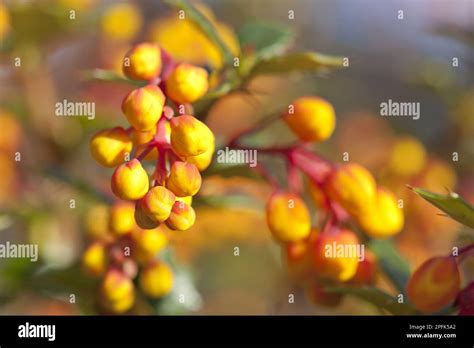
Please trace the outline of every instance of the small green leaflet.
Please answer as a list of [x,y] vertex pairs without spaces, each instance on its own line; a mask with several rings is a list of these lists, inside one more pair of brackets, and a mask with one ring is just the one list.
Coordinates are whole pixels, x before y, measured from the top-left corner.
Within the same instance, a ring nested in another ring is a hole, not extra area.
[[413,191],[424,199],[444,212],[449,216],[455,220],[471,228],[474,228],[474,207],[467,202],[458,194],[454,192],[451,192],[445,195],[434,193],[430,191],[420,188],[416,188],[408,187]]

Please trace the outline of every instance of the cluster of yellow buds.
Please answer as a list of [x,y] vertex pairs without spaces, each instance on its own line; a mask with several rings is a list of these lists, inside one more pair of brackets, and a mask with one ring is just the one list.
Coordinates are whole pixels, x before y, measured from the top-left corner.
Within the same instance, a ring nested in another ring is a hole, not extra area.
[[[288,190],[277,187],[268,202],[266,212],[268,225],[273,236],[283,247],[290,275],[306,287],[309,299],[318,304],[335,305],[340,302],[340,295],[327,293],[324,286],[344,283],[364,285],[375,284],[377,272],[377,257],[361,243],[361,236],[346,227],[349,220],[353,222],[370,238],[387,238],[400,232],[404,223],[404,215],[395,195],[385,188],[378,187],[372,174],[360,164],[350,163],[338,166],[328,162],[306,148],[306,143],[320,142],[329,139],[335,128],[336,120],[334,108],[328,101],[318,97],[303,97],[295,100],[282,115],[282,119],[300,141],[297,145],[284,149],[275,149],[275,153],[285,155],[289,166],[288,175]],[[299,170],[309,178],[309,191],[320,216],[326,217],[324,227],[312,222],[310,210],[301,196],[302,192],[299,174],[293,174]],[[266,152],[273,152],[270,147]]]
[[[165,295],[172,289],[173,277],[170,268],[164,263],[156,259],[156,255],[167,245],[166,231],[173,230],[183,231],[193,226],[196,216],[191,199],[201,188],[201,172],[210,165],[214,151],[214,135],[206,125],[193,116],[186,114],[177,115],[178,110],[192,110],[191,103],[202,97],[208,90],[208,74],[205,69],[185,63],[175,64],[167,53],[154,44],[142,43],[133,47],[124,58],[123,72],[128,78],[145,82],[144,86],[130,91],[122,101],[122,110],[131,128],[117,127],[100,131],[91,138],[90,147],[92,156],[103,166],[115,168],[111,178],[111,190],[118,199],[107,213],[109,221],[106,225],[110,233],[92,233],[101,236],[86,251],[83,259],[85,267],[93,274],[105,274],[101,289],[101,302],[107,310],[118,313],[129,310],[133,305],[134,289],[133,278],[138,274],[136,264],[144,265],[139,274],[139,286],[146,295],[155,299]],[[130,245],[134,266],[119,250]],[[147,170],[146,161],[155,161],[152,172]]]

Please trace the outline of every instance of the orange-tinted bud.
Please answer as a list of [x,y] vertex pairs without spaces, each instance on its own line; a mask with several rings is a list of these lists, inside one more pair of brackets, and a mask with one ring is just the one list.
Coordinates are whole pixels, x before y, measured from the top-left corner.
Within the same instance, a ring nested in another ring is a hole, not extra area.
[[331,104],[322,98],[314,97],[303,97],[296,100],[289,106],[288,110],[283,117],[285,121],[295,135],[304,141],[319,142],[328,139],[334,131],[336,119],[334,110]]
[[359,262],[355,276],[349,282],[355,284],[368,285],[374,285],[376,281],[377,271],[378,268],[377,263],[377,259],[375,255],[369,250],[365,250],[365,256],[363,260]]
[[108,310],[114,313],[122,313],[128,311],[133,306],[135,299],[134,285],[132,281],[122,273],[116,270],[109,270],[107,273],[101,285],[101,293],[102,305]]
[[403,210],[398,207],[396,197],[391,192],[379,188],[377,191],[375,200],[372,207],[368,210],[358,215],[356,219],[366,234],[374,238],[386,238],[394,235],[400,232],[404,224],[404,217]]
[[140,200],[136,202],[135,209],[135,221],[138,226],[143,229],[153,229],[159,226],[160,223],[149,216],[145,213],[141,204],[141,200]]
[[133,202],[119,201],[114,203],[110,211],[110,227],[113,232],[117,235],[122,235],[130,233],[136,226],[134,214],[135,214],[135,205]]
[[159,222],[163,222],[170,216],[171,210],[175,201],[175,195],[171,191],[166,188],[162,186],[155,186],[146,194],[140,202],[142,208],[146,215],[147,215],[153,220]]
[[[132,129],[130,136],[132,140],[133,145],[136,149],[136,157],[139,157],[146,148],[145,144],[146,144],[152,140],[156,134],[157,129],[155,127],[150,130],[142,132],[137,130],[133,128]],[[145,160],[156,161],[158,158],[158,150],[154,147],[143,159]],[[167,129],[170,134],[170,129],[169,122],[166,123]]]
[[327,193],[329,194],[330,198],[336,201],[350,213],[354,215],[357,215],[371,208],[375,198],[376,188],[375,180],[369,171],[360,165],[356,164],[347,164],[340,167],[331,174],[327,182]]
[[313,262],[317,273],[320,277],[335,281],[344,282],[350,280],[356,273],[361,252],[359,252],[360,248],[357,236],[351,230],[340,230],[338,233],[320,234],[314,243],[313,252]]
[[412,304],[418,309],[423,312],[430,313],[436,312],[449,305],[453,302],[460,290],[460,275],[457,263],[455,257],[434,257],[424,262],[412,275],[407,286],[407,294]]
[[146,262],[155,257],[157,253],[158,253],[166,247],[168,240],[164,232],[158,228],[153,229],[136,229],[132,235],[132,239],[134,243],[136,250],[136,254],[138,258],[142,261]]
[[184,104],[192,103],[205,95],[208,89],[208,72],[203,68],[184,63],[177,65],[166,81],[166,92],[169,97],[177,103]]
[[106,247],[104,243],[98,242],[93,242],[84,252],[82,258],[82,266],[85,272],[93,276],[98,276],[104,273],[107,266],[107,262]]
[[293,242],[302,240],[309,236],[311,228],[310,214],[303,200],[297,194],[280,192],[272,195],[269,200],[266,209],[266,216],[268,225],[275,239],[281,242]]
[[121,126],[109,129],[103,130],[94,135],[90,142],[90,151],[95,160],[102,165],[108,167],[114,167],[124,162],[129,155],[132,149],[132,142],[129,138],[127,132]]
[[167,188],[173,192],[176,196],[181,197],[192,196],[196,194],[199,190],[201,186],[201,176],[196,166],[192,164],[179,161],[177,161],[172,164],[170,171],[170,175],[167,180]]
[[195,223],[196,215],[194,209],[189,205],[181,201],[176,201],[173,206],[171,213],[166,223],[169,228],[173,230],[178,230],[183,231],[188,229],[192,227]]
[[122,105],[122,110],[130,124],[136,129],[140,131],[147,131],[152,129],[156,125],[162,114],[165,101],[165,97],[160,88],[154,85],[147,85],[147,86],[133,90],[124,98]]
[[142,198],[147,193],[149,186],[149,179],[139,160],[133,158],[132,160],[117,167],[112,176],[111,185],[112,190],[116,196],[124,200],[136,200]]
[[166,295],[172,290],[174,281],[172,272],[169,266],[162,262],[156,261],[146,266],[141,275],[139,281],[140,287],[144,293],[148,296],[156,299],[162,297]]
[[171,120],[171,144],[175,153],[185,158],[191,156],[196,156],[202,154],[212,148],[214,143],[214,137],[210,129],[205,124],[194,117],[187,115],[175,117]]
[[128,77],[135,80],[150,80],[159,75],[162,67],[161,52],[158,45],[147,43],[142,43],[135,46],[127,53],[124,61],[123,72]]

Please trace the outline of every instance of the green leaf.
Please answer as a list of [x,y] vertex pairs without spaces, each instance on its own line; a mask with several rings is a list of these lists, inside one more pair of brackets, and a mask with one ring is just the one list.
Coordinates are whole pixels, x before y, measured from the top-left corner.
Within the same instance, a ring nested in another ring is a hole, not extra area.
[[96,80],[108,82],[112,82],[127,83],[132,85],[141,86],[146,85],[146,82],[141,81],[137,81],[129,79],[113,71],[106,70],[100,69],[96,69],[94,70],[84,71],[82,74],[83,79],[88,80]]
[[384,272],[391,280],[400,293],[404,293],[405,291],[406,285],[410,276],[410,269],[408,264],[397,251],[390,240],[372,240],[369,245],[370,250],[374,252],[378,258],[379,264]]
[[418,313],[412,306],[406,303],[399,303],[396,298],[375,287],[365,287],[345,286],[343,287],[325,287],[325,290],[332,293],[351,295],[366,301],[395,315],[414,315]]
[[310,72],[318,72],[325,71],[332,68],[341,68],[343,65],[343,58],[341,57],[330,56],[314,52],[303,52],[301,53],[295,53],[272,58],[260,61],[255,65],[251,71],[250,75],[265,74],[290,73],[295,72],[305,73]]
[[410,187],[413,191],[424,199],[444,212],[449,216],[455,220],[471,228],[474,228],[474,208],[467,202],[458,194],[454,192],[450,192],[449,194],[445,195],[434,193],[430,191],[420,188],[412,188]]
[[191,4],[185,0],[166,0],[163,2],[167,3],[167,4],[185,12],[187,18],[194,22],[207,37],[216,45],[225,61],[228,65],[232,65],[234,57],[232,53],[225,43],[221,38],[215,29],[213,24],[198,10]]
[[268,58],[281,54],[285,51],[293,37],[293,33],[287,28],[268,23],[256,22],[252,22],[244,25],[238,32],[239,39],[242,50],[254,55],[257,59]]

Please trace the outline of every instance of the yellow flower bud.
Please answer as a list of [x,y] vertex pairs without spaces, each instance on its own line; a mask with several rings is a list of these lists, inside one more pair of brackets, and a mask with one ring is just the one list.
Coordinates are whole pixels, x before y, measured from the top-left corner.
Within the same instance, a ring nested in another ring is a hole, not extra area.
[[402,209],[398,207],[396,197],[389,191],[379,188],[377,191],[375,200],[372,207],[368,210],[359,214],[356,218],[359,224],[366,234],[374,238],[386,238],[394,235],[400,232],[404,224],[404,215]]
[[202,154],[212,148],[213,148],[214,137],[210,129],[202,122],[192,116],[186,115],[175,117],[170,121],[171,125],[171,144],[175,153],[182,157],[195,156]]
[[159,222],[164,222],[170,215],[172,207],[175,201],[175,195],[171,191],[166,188],[162,186],[155,186],[140,200],[140,204],[145,214],[153,220]]
[[184,63],[181,64],[177,65],[166,81],[166,93],[175,102],[182,104],[192,103],[205,95],[208,89],[208,72],[203,68]]
[[132,160],[117,167],[112,176],[111,185],[112,190],[116,196],[124,200],[136,200],[141,198],[148,192],[149,184],[149,179],[139,160],[133,158]]
[[133,90],[124,98],[122,105],[122,110],[130,124],[136,129],[140,131],[147,131],[155,127],[162,114],[165,101],[165,97],[160,88],[154,85],[147,85],[147,86]]
[[197,167],[199,171],[203,171],[208,168],[212,161],[213,156],[215,149],[215,144],[214,137],[212,134],[212,143],[210,148],[206,151],[199,155],[195,156],[190,156],[185,158],[186,162],[193,164]]
[[166,224],[170,229],[182,231],[187,230],[193,226],[195,222],[196,216],[194,209],[189,205],[181,201],[176,201],[172,208],[171,213],[168,219],[166,220]]
[[358,239],[354,232],[347,230],[341,230],[336,233],[332,233],[320,234],[316,240],[313,249],[313,262],[316,272],[320,277],[334,281],[345,282],[353,278],[357,271],[359,260],[356,252],[358,243]]
[[132,142],[129,138],[127,132],[121,126],[109,129],[103,130],[94,135],[90,142],[90,151],[95,160],[102,165],[108,167],[114,167],[124,162],[126,158],[130,153],[132,149]]
[[311,229],[311,223],[309,211],[304,201],[297,195],[292,193],[280,192],[272,195],[269,200],[266,209],[266,216],[268,225],[275,239],[281,242],[295,242],[304,239],[309,236]]
[[105,276],[101,285],[101,298],[103,306],[108,310],[114,313],[122,313],[128,311],[133,306],[135,299],[134,285],[132,281],[122,273],[116,270],[109,270]]
[[150,80],[159,75],[162,67],[161,52],[158,45],[147,43],[142,43],[133,47],[126,55],[123,68],[124,74],[131,79],[138,80]]
[[332,200],[336,201],[350,213],[356,215],[368,210],[372,205],[375,198],[376,186],[375,180],[369,171],[362,166],[357,164],[347,164],[340,167],[332,173],[327,182],[327,192]]
[[112,239],[112,235],[109,232],[109,223],[110,215],[109,206],[102,204],[96,204],[90,208],[85,217],[85,228],[87,233],[89,237],[95,240],[105,241],[109,241]]
[[139,282],[141,290],[148,296],[157,299],[162,297],[168,294],[172,290],[174,281],[172,272],[169,266],[162,262],[156,261],[148,265],[147,265],[140,276]]
[[144,262],[148,261],[156,256],[156,254],[163,250],[167,246],[168,240],[164,232],[159,228],[152,229],[136,229],[132,235],[132,239],[134,243],[136,254],[139,260]]
[[460,275],[457,263],[455,257],[435,257],[428,260],[421,265],[412,275],[407,286],[407,294],[409,299],[414,306],[421,311],[428,313],[432,313],[438,311],[452,303],[455,299],[460,290]]
[[192,164],[179,161],[175,161],[171,167],[170,171],[170,175],[167,180],[167,188],[173,192],[176,196],[181,197],[192,196],[196,194],[199,190],[201,186],[201,176],[196,166]]
[[124,201],[120,201],[113,204],[110,211],[110,227],[113,232],[118,236],[130,233],[136,227],[135,218],[135,204],[132,202]]
[[101,25],[104,35],[109,39],[124,41],[131,40],[139,31],[142,25],[143,20],[139,9],[135,4],[121,3],[116,3],[107,8],[101,20]]
[[292,103],[283,117],[285,121],[295,135],[304,141],[319,142],[328,139],[334,131],[336,119],[334,110],[331,104],[322,98],[314,97],[303,97],[297,99]]
[[104,243],[100,242],[93,242],[84,252],[82,259],[82,266],[85,272],[93,276],[98,276],[102,275],[105,271],[107,267],[107,262],[106,247]]
[[135,209],[135,221],[138,226],[143,229],[153,229],[159,226],[160,223],[156,221],[145,213],[141,204],[141,200],[140,200],[136,202]]
[[418,174],[424,167],[426,163],[426,151],[423,144],[413,137],[404,137],[397,140],[393,146],[390,156],[389,169],[394,175],[410,176]]

